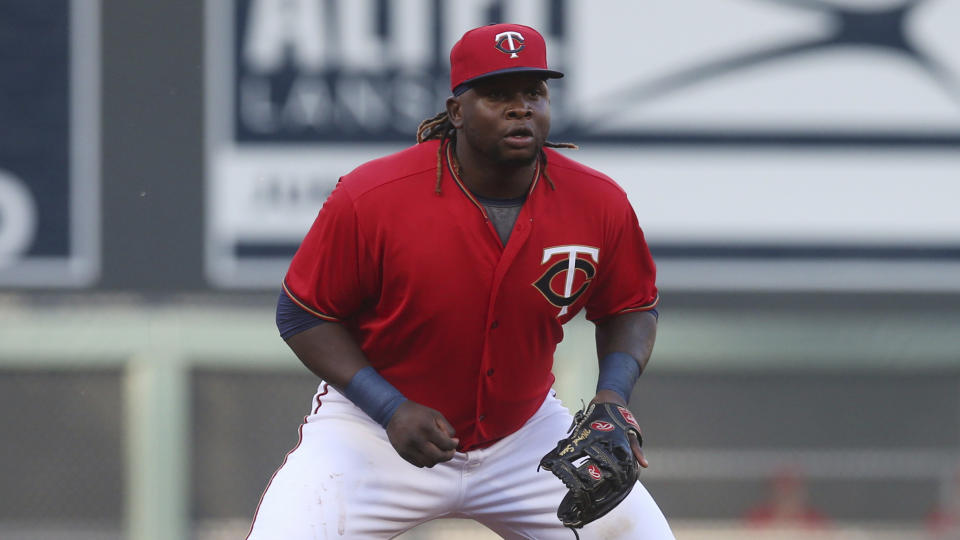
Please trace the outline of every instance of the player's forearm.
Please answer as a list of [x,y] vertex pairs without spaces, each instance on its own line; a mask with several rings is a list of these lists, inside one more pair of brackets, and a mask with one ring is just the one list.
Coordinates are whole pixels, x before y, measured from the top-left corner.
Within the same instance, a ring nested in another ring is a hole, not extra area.
[[655,316],[645,311],[626,313],[605,319],[596,325],[596,341],[598,358],[602,359],[612,353],[620,352],[628,354],[636,360],[642,372],[651,356],[655,341],[657,328],[657,320]]
[[343,390],[360,370],[370,365],[364,354],[350,333],[340,323],[328,322],[303,331],[288,338],[286,342],[303,364],[313,373],[338,389]]
[[635,384],[651,355],[656,335],[656,317],[648,312],[636,312],[625,314],[603,321],[597,325],[596,336],[600,371],[599,372],[596,395],[592,402],[613,402],[623,405],[627,404]]
[[277,308],[277,326],[282,336],[301,361],[315,374],[339,390],[345,396],[373,419],[386,428],[400,406],[408,399],[372,367],[350,333],[339,323],[322,320],[293,301],[285,291],[279,294]]
[[404,395],[378,373],[370,364],[352,336],[340,323],[327,322],[288,337],[287,343],[307,368],[333,386],[374,420],[386,428],[398,409],[407,399]]

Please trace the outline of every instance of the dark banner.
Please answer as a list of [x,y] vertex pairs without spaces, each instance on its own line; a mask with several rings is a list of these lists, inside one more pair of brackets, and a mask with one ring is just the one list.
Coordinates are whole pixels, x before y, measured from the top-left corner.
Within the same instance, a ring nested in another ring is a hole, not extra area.
[[60,0],[6,0],[0,6],[0,286],[74,286],[89,284],[96,276],[95,165],[98,138],[93,91],[97,79],[95,49],[96,2]]

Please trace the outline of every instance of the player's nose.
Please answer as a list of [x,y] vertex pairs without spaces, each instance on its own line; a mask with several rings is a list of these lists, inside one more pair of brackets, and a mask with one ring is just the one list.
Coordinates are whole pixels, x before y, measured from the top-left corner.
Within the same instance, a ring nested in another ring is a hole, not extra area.
[[517,96],[511,101],[507,110],[507,117],[510,119],[517,119],[528,118],[533,115],[533,108],[529,102],[521,96]]

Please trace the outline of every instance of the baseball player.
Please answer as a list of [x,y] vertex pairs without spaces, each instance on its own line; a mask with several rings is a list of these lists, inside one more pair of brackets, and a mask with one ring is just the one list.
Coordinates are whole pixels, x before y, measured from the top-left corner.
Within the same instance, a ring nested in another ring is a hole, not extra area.
[[[655,269],[637,219],[622,189],[613,180],[558,153],[546,139],[550,128],[548,80],[563,75],[547,68],[545,40],[533,27],[501,23],[467,31],[450,51],[451,91],[445,111],[421,124],[415,146],[367,163],[341,178],[292,259],[278,304],[277,323],[283,338],[303,363],[322,379],[294,448],[271,479],[258,506],[248,539],[391,538],[434,518],[474,519],[503,537],[546,540],[579,538],[665,539],[674,538],[658,506],[636,478],[637,465],[648,466],[641,450],[640,429],[625,405],[652,350],[657,322]],[[595,324],[600,373],[595,399],[574,419],[551,391],[553,355],[566,323],[582,309]]]

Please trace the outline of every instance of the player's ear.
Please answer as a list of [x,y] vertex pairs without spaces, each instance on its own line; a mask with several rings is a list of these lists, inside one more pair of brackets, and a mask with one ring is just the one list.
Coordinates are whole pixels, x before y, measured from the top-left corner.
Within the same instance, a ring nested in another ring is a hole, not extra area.
[[458,97],[449,97],[446,102],[446,108],[449,120],[455,129],[459,129],[463,127],[462,105]]

